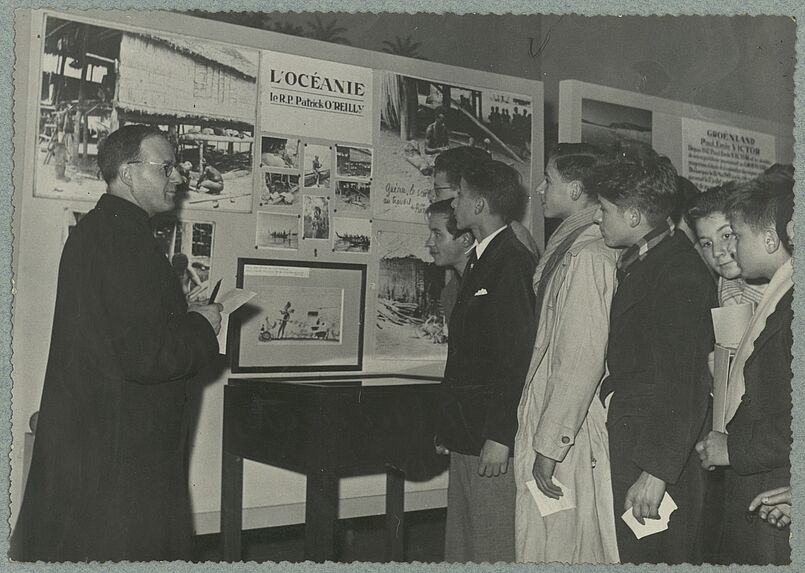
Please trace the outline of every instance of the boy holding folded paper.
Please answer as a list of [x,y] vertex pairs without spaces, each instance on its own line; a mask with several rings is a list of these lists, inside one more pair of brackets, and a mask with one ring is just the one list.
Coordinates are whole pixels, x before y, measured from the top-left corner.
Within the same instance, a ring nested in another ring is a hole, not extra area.
[[738,347],[728,381],[726,407],[726,433],[712,431],[696,447],[705,470],[725,465],[725,501],[717,560],[723,564],[786,564],[790,562],[790,546],[787,531],[774,527],[748,510],[754,497],[761,491],[788,486],[790,482],[792,318],[793,281],[792,248],[793,181],[788,178],[764,175],[739,186],[727,209],[736,242],[736,258],[745,279],[769,279],[769,284]]

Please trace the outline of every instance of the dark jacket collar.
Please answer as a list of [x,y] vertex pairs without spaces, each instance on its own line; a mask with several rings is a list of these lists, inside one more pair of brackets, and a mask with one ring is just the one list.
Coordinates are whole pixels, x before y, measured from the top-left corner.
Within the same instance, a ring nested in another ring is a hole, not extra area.
[[149,216],[144,210],[134,203],[122,198],[106,192],[99,200],[96,206],[97,208],[114,216],[119,217],[133,224],[138,227],[143,227],[150,231]]

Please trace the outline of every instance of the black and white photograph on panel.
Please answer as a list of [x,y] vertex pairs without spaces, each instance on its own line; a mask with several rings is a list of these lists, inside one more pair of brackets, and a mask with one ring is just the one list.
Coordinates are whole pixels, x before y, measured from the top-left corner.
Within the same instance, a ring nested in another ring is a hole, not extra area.
[[263,173],[263,182],[259,204],[260,207],[270,206],[279,207],[292,207],[298,203],[300,174],[296,173],[265,171]]
[[447,353],[447,331],[445,319],[439,303],[440,294],[445,284],[445,270],[435,265],[425,245],[427,234],[426,230],[421,234],[378,231],[375,248],[379,261],[379,274],[376,309],[375,358],[380,359],[428,360],[445,360]]
[[178,166],[188,185],[184,204],[188,207],[239,212],[251,212],[253,148],[258,54],[255,50],[194,38],[141,31],[127,31],[49,16],[44,20],[39,115],[34,192],[36,196],[94,201],[106,190],[97,162],[98,151],[110,133],[127,124],[149,124],[161,130],[175,148]]
[[332,147],[327,145],[309,144],[305,144],[304,148],[304,171],[303,186],[307,188],[329,188],[332,174]]
[[335,191],[335,203],[334,208],[339,212],[371,213],[370,206],[371,184],[366,182],[337,180]]
[[257,248],[297,251],[299,243],[299,216],[295,214],[267,212],[257,212],[256,235],[255,244]]
[[373,212],[377,218],[420,223],[432,189],[432,176],[435,158],[445,150],[461,146],[476,149],[478,153],[509,164],[519,172],[527,189],[530,184],[532,99],[528,96],[512,94],[492,89],[460,86],[387,72],[382,74],[381,127],[375,147],[377,175],[373,179],[373,184],[380,199],[374,202]]
[[259,328],[258,343],[275,345],[290,344],[341,344],[341,328],[343,317],[343,301],[344,293],[343,288],[273,286],[260,293],[263,300],[270,300],[276,303],[274,308],[268,309]]
[[364,219],[337,217],[333,217],[333,230],[334,236],[333,240],[334,244],[333,249],[336,252],[363,253],[369,253],[371,246],[371,221]]
[[260,162],[261,166],[277,171],[285,169],[299,172],[301,157],[301,141],[297,138],[289,138],[277,136],[269,136],[263,135],[261,139],[261,149]]
[[210,296],[210,280],[212,269],[212,256],[214,245],[215,223],[183,220],[178,220],[171,214],[155,216],[152,222],[154,236],[171,264],[188,303],[206,304]]
[[372,148],[340,145],[336,145],[336,175],[340,178],[348,178],[368,180],[372,177]]
[[623,149],[636,146],[643,147],[652,147],[652,111],[633,107],[585,98],[582,102],[582,141],[606,149]]
[[313,195],[303,195],[302,209],[303,217],[303,239],[326,240],[330,240],[330,200],[327,196]]

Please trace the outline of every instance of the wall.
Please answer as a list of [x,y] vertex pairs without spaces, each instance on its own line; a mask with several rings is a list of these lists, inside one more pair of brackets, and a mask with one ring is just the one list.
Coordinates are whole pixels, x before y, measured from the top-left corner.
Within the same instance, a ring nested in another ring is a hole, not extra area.
[[[325,28],[339,28],[338,34],[329,34],[331,40],[344,41],[365,49],[404,53],[452,65],[541,80],[545,87],[546,149],[550,149],[551,135],[555,138],[558,115],[558,89],[560,80],[574,79],[756,117],[793,126],[793,76],[795,60],[795,21],[783,16],[696,16],[616,17],[569,15],[479,15],[430,14],[270,13],[246,15],[196,12],[200,16],[316,37],[326,37]],[[544,48],[538,56],[533,55],[544,41]]]

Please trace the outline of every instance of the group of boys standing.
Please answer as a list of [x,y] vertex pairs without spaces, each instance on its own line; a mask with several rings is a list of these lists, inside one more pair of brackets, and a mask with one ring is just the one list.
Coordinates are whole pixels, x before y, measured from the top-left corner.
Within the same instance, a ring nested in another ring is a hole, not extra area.
[[[789,562],[791,405],[791,339],[793,174],[784,169],[698,194],[690,206],[682,193],[683,180],[668,159],[646,148],[606,155],[590,144],[559,144],[552,152],[539,191],[545,216],[561,220],[540,257],[533,239],[518,221],[528,200],[516,170],[466,147],[442,152],[435,161],[433,202],[427,211],[430,234],[427,245],[436,264],[455,270],[441,297],[449,330],[448,354],[437,420],[436,451],[450,455],[445,561],[457,562],[702,563],[780,564]],[[726,432],[712,431],[712,376],[707,364],[714,347],[711,308],[745,299],[758,305],[736,353],[728,390]],[[638,539],[620,515],[629,510],[640,524],[660,517],[659,508],[667,495],[676,506],[664,531]],[[534,497],[571,500],[571,508],[542,516]]]

